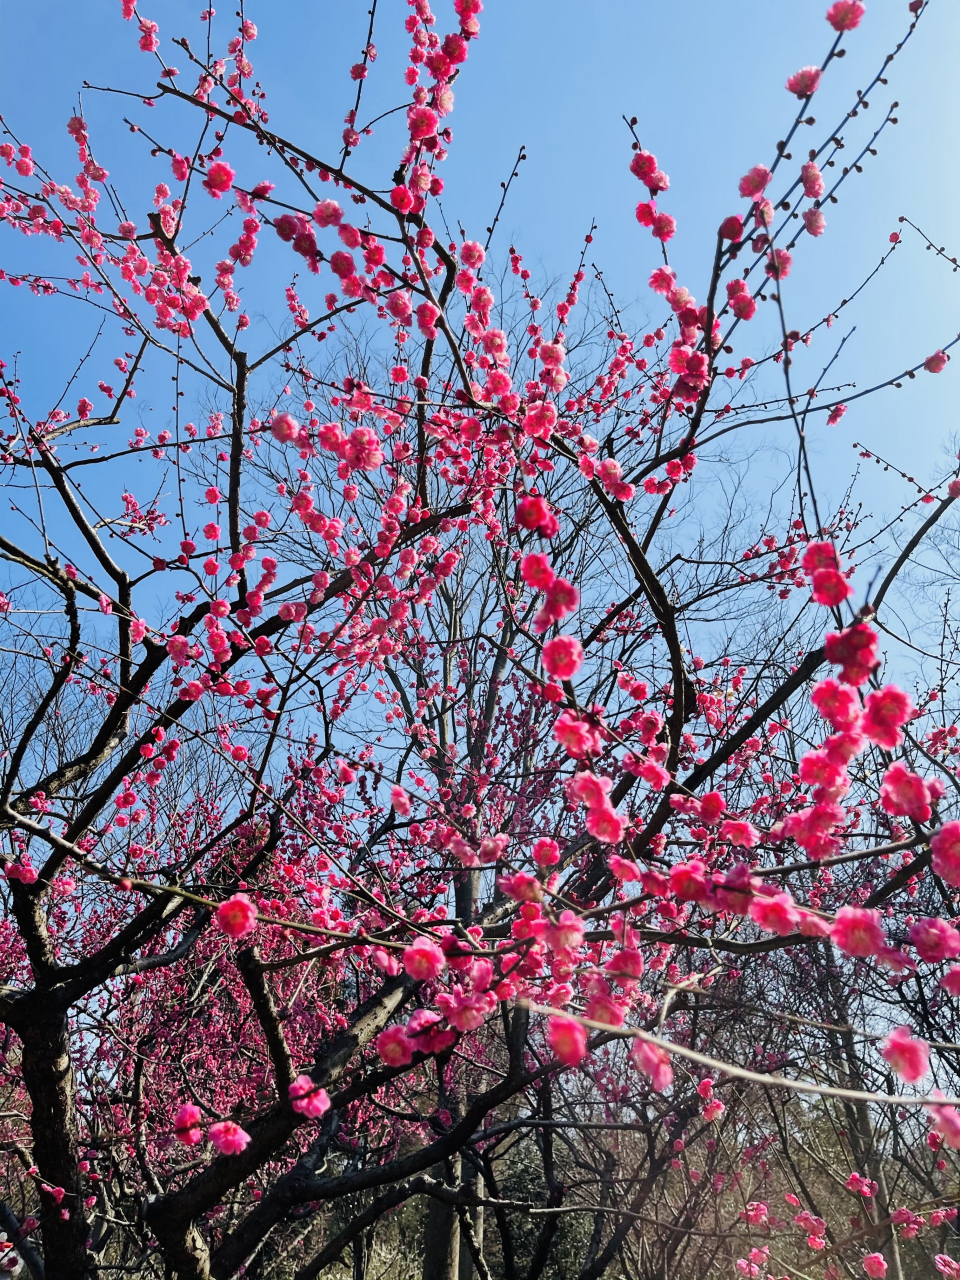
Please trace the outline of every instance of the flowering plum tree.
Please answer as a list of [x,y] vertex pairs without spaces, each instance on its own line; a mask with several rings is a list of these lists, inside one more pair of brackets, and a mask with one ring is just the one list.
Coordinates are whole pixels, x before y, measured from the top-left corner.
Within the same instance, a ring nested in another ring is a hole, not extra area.
[[[785,281],[814,258],[830,210],[896,121],[892,108],[856,143],[859,112],[886,83],[896,46],[834,132],[818,128],[810,103],[865,17],[859,0],[829,6],[826,56],[789,77],[785,139],[730,187],[708,279],[684,282],[670,265],[669,178],[629,120],[623,160],[638,181],[638,253],[651,248],[652,321],[634,327],[583,254],[565,290],[541,297],[518,244],[494,274],[495,239],[451,234],[440,206],[456,81],[481,30],[481,0],[454,0],[451,14],[408,0],[409,47],[394,173],[374,173],[362,93],[376,61],[372,12],[339,155],[323,156],[273,131],[251,60],[258,30],[245,13],[226,36],[208,9],[200,41],[176,40],[179,70],[166,62],[158,24],[123,0],[122,15],[160,76],[131,127],[158,167],[149,194],[116,186],[84,115],[66,121],[81,171],[64,183],[8,125],[0,215],[13,237],[3,275],[7,306],[84,303],[95,324],[58,399],[5,353],[0,628],[4,667],[0,788],[4,1266],[39,1276],[314,1277],[349,1253],[360,1280],[379,1238],[404,1239],[425,1211],[424,1275],[629,1277],[960,1274],[948,1251],[956,1215],[960,840],[953,689],[958,647],[951,613],[917,606],[906,644],[892,604],[918,549],[960,494],[954,472],[919,486],[895,527],[871,526],[851,498],[825,511],[806,450],[810,431],[839,423],[853,397],[829,386],[834,313],[794,324]],[[737,493],[754,440],[787,429],[792,456],[761,517]],[[946,370],[949,341],[856,396]],[[390,1264],[399,1276],[422,1264],[407,1247]],[[905,40],[927,5],[912,0]]]

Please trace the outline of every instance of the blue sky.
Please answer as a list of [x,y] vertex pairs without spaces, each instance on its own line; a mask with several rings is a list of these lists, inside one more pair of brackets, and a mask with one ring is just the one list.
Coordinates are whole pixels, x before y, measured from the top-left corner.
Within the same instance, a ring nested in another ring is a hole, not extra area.
[[[477,41],[456,85],[453,146],[444,168],[446,216],[482,239],[521,143],[529,155],[510,194],[493,253],[515,243],[529,266],[552,279],[568,279],[592,218],[599,224],[591,254],[614,292],[642,320],[654,302],[644,282],[657,261],[653,239],[636,225],[632,210],[643,191],[628,171],[630,139],[620,115],[637,115],[639,135],[672,179],[660,203],[680,224],[670,252],[681,282],[703,298],[717,223],[737,207],[736,180],[753,163],[772,160],[774,144],[788,127],[795,101],[783,88],[788,73],[823,58],[832,37],[821,0],[730,5],[701,0],[654,4],[644,0],[600,0],[589,6],[567,0],[488,0]],[[803,243],[785,295],[789,323],[803,330],[854,290],[885,250],[891,230],[905,230],[905,242],[832,336],[855,325],[838,377],[861,387],[890,376],[947,341],[960,330],[959,277],[896,220],[905,214],[951,254],[960,254],[960,181],[955,140],[960,132],[960,7],[951,0],[931,0],[917,31],[860,117],[844,126],[849,154],[896,98],[899,126],[887,129],[863,174],[846,184],[823,237]],[[72,179],[76,159],[64,128],[83,80],[145,91],[156,82],[156,66],[136,48],[135,28],[121,20],[119,0],[96,0],[66,21],[63,0],[36,0],[30,5],[6,6],[0,65],[4,112],[10,124],[56,172]],[[245,8],[261,30],[250,56],[269,94],[272,127],[332,157],[354,92],[346,72],[366,40],[366,4],[274,1]],[[838,429],[819,427],[811,446],[819,476],[826,487],[850,474],[855,439],[928,479],[941,473],[956,430],[957,360],[940,377],[927,376],[854,406]],[[872,0],[863,25],[846,38],[847,57],[833,66],[812,106],[819,125],[804,132],[816,146],[823,121],[834,127],[908,27],[907,0]],[[21,347],[27,378],[57,379],[73,357],[77,309],[26,298],[4,308],[3,357]],[[86,92],[83,100],[98,158],[122,185],[166,176],[120,121],[126,111],[150,125],[161,118],[135,101]],[[381,54],[365,87],[363,119],[403,101],[403,0],[380,0],[375,40]],[[140,11],[159,22],[165,58],[183,67],[185,58],[166,41],[179,34],[200,42],[199,3],[157,0]],[[380,124],[355,157],[356,170],[383,187],[399,153],[401,121]],[[25,266],[36,243],[6,238],[4,265]],[[902,494],[869,478],[866,493],[878,507],[896,508]],[[438,0],[438,31],[454,29],[450,7]],[[811,353],[810,368],[817,371],[832,350],[832,340]],[[216,22],[232,24],[233,6],[223,6]]]

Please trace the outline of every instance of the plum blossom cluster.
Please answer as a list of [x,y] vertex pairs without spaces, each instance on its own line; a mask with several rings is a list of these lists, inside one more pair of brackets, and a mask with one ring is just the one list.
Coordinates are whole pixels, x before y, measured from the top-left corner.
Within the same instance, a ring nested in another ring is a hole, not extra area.
[[[112,325],[109,353],[95,343],[55,406],[3,364],[1,466],[20,505],[3,533],[2,649],[32,664],[9,688],[25,738],[5,749],[0,787],[4,981],[0,1009],[15,1049],[0,1058],[18,1152],[36,1151],[25,1194],[46,1252],[82,1274],[91,1250],[125,1231],[124,1260],[147,1241],[168,1272],[225,1275],[312,1247],[313,1220],[335,1259],[323,1205],[361,1192],[367,1213],[399,1207],[437,1164],[495,1170],[504,1133],[604,1142],[630,1108],[640,1186],[670,1188],[658,1206],[722,1204],[738,1275],[771,1277],[783,1241],[835,1280],[833,1217],[791,1169],[782,1220],[770,1189],[819,1112],[785,1104],[783,1138],[762,1112],[794,1076],[839,1080],[844,1102],[888,1106],[897,1150],[911,1150],[911,1207],[888,1204],[877,1135],[836,1133],[852,1234],[844,1265],[882,1277],[888,1262],[870,1231],[883,1218],[904,1247],[954,1223],[948,1197],[960,1126],[944,1044],[960,991],[960,831],[953,795],[960,735],[946,690],[892,666],[883,600],[864,599],[876,537],[853,501],[821,521],[805,485],[707,539],[710,484],[733,476],[717,449],[755,413],[789,421],[800,382],[760,403],[759,379],[801,369],[820,329],[778,331],[772,351],[755,319],[827,228],[829,144],[792,168],[785,144],[729,187],[743,203],[720,222],[708,280],[688,288],[667,258],[677,231],[667,173],[636,137],[628,165],[644,196],[636,208],[658,321],[635,333],[608,297],[600,319],[584,310],[592,228],[565,286],[543,292],[516,244],[501,275],[495,242],[451,219],[443,165],[454,144],[453,99],[480,32],[480,0],[454,0],[451,13],[409,0],[400,108],[363,124],[377,53],[372,29],[349,73],[350,104],[335,155],[322,157],[272,132],[249,56],[257,26],[240,16],[226,43],[207,9],[203,44],[177,43],[195,84],[167,65],[134,133],[162,170],[141,203],[120,205],[81,114],[66,125],[81,167],[71,186],[49,182],[28,143],[4,142],[3,224],[81,259],[66,277],[3,276],[24,298],[84,300]],[[804,112],[865,6],[840,0],[825,15],[837,39],[823,66],[802,65],[785,84]],[[376,127],[400,134],[390,175],[368,186],[350,162]],[[160,25],[122,0],[137,53],[162,54]],[[199,140],[154,125],[169,100],[199,122]],[[957,480],[930,483],[931,529],[960,493]],[[847,410],[815,382],[805,399],[833,427]],[[278,328],[262,314],[261,283],[279,262]],[[147,364],[167,360],[175,407],[162,410]],[[552,1171],[547,1208],[563,1208],[566,1172]],[[702,1238],[682,1223],[665,1227],[670,1247]],[[916,369],[947,371],[950,342]],[[781,178],[794,209],[778,228]]]

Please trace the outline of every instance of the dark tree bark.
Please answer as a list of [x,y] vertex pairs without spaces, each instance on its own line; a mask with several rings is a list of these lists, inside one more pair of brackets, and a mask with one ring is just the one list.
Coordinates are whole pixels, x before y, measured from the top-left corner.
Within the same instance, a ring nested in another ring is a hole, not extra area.
[[[429,1201],[425,1223],[423,1257],[422,1280],[458,1280],[458,1266],[460,1250],[460,1227],[456,1205],[431,1197]],[[459,1181],[460,1159],[458,1155],[444,1165],[438,1165],[432,1171],[433,1176],[456,1185]]]
[[[60,1011],[48,1012],[33,1005],[17,1021],[16,1029],[22,1042],[21,1070],[32,1105],[33,1157],[43,1183],[55,1192],[41,1191],[42,1216],[40,1229],[45,1263],[45,1280],[79,1280],[89,1274],[89,1256],[86,1246],[88,1231],[83,1213],[75,1103],[76,1083],[69,1047],[67,1016]],[[64,1193],[61,1203],[56,1203],[60,1188]]]

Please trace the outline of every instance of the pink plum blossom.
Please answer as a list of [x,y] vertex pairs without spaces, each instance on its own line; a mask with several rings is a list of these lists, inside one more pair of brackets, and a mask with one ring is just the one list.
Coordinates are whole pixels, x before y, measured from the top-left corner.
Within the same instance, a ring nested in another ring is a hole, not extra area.
[[236,893],[220,904],[215,913],[215,919],[218,927],[233,940],[239,940],[254,932],[257,925],[257,908],[245,893]]
[[787,90],[801,99],[807,98],[817,91],[822,75],[821,68],[814,66],[805,66],[790,76],[786,83]]
[[911,718],[915,710],[909,696],[895,685],[889,684],[877,691],[871,692],[865,700],[864,713],[860,726],[863,733],[875,744],[888,750],[894,750],[904,739],[899,727]]
[[886,945],[886,939],[881,926],[879,912],[870,909],[845,906],[838,911],[830,933],[831,938],[840,950],[851,956],[868,956],[878,954]]
[[853,728],[860,720],[860,702],[854,690],[848,685],[842,684],[831,678],[827,678],[814,686],[811,697],[812,703],[821,716],[828,721],[835,730],[843,730]]
[[802,220],[807,233],[814,237],[818,237],[823,234],[826,227],[826,220],[822,211],[818,208],[806,209],[802,214]]
[[908,816],[920,823],[928,821],[931,815],[931,793],[924,779],[908,770],[901,762],[895,762],[887,770],[881,782],[880,793],[880,803],[885,812],[898,816]]
[[721,824],[718,837],[723,841],[738,847],[753,848],[759,843],[760,834],[751,823],[741,820],[728,819]]
[[924,369],[928,372],[936,374],[942,372],[946,365],[950,357],[942,350],[938,350],[924,360]]
[[557,636],[544,645],[542,658],[545,669],[554,677],[564,680],[570,679],[580,668],[584,659],[583,649],[579,640],[571,636]]
[[179,1107],[174,1120],[174,1132],[178,1141],[187,1145],[195,1145],[202,1141],[202,1130],[200,1126],[202,1115],[200,1108],[193,1104],[185,1103]]
[[828,22],[838,32],[844,32],[854,29],[859,25],[867,7],[858,0],[835,0],[828,10],[826,16]]
[[771,172],[765,165],[756,165],[741,178],[739,184],[739,192],[741,196],[753,199],[760,196],[772,178]]
[[557,842],[549,838],[541,838],[534,842],[532,850],[532,856],[536,864],[541,867],[548,867],[554,865],[559,861],[560,853]]
[[219,199],[231,189],[235,176],[235,170],[225,162],[218,161],[210,165],[202,185],[214,198]]
[[298,438],[300,431],[300,426],[289,413],[280,413],[270,423],[271,435],[280,443],[292,443]]
[[412,1060],[413,1053],[417,1047],[408,1037],[404,1029],[398,1026],[392,1026],[381,1031],[375,1040],[375,1047],[382,1061],[388,1066],[394,1067],[408,1065]]
[[319,202],[314,209],[313,218],[321,228],[339,225],[343,218],[343,210],[337,202],[329,199],[325,199]]
[[214,1123],[208,1131],[208,1137],[211,1143],[224,1155],[233,1155],[241,1153],[251,1141],[250,1135],[234,1122],[227,1120]]
[[412,803],[409,795],[403,788],[398,785],[394,785],[391,789],[391,805],[400,817],[408,817],[412,810]]
[[305,1074],[301,1074],[290,1084],[288,1092],[291,1104],[294,1110],[313,1118],[319,1117],[330,1108],[330,1099],[325,1089],[317,1087],[311,1078]]
[[403,965],[407,973],[417,981],[427,981],[437,977],[446,965],[446,960],[442,951],[436,943],[426,937],[421,937],[403,950]]
[[756,896],[751,903],[749,911],[750,918],[766,931],[781,935],[789,934],[795,930],[798,918],[793,900],[788,893],[778,893],[770,897]]
[[576,1066],[587,1053],[587,1033],[583,1025],[572,1018],[557,1015],[550,1018],[548,1029],[548,1040],[552,1051],[557,1059],[565,1066]]
[[960,932],[947,921],[939,918],[924,918],[914,922],[909,929],[910,941],[916,949],[921,960],[931,963],[935,963],[957,957],[960,953]]
[[631,1057],[638,1070],[649,1077],[654,1091],[660,1093],[669,1089],[673,1082],[673,1070],[669,1053],[662,1047],[640,1038],[636,1038],[631,1049]]
[[901,1026],[890,1033],[881,1047],[881,1055],[906,1082],[912,1084],[917,1083],[927,1073],[929,1064],[929,1046],[925,1040],[912,1037],[909,1027]]
[[812,199],[818,199],[823,195],[825,187],[821,172],[815,161],[810,160],[801,166],[801,182],[805,197]]
[[948,822],[934,834],[930,841],[933,871],[951,886],[960,886],[960,821]]

